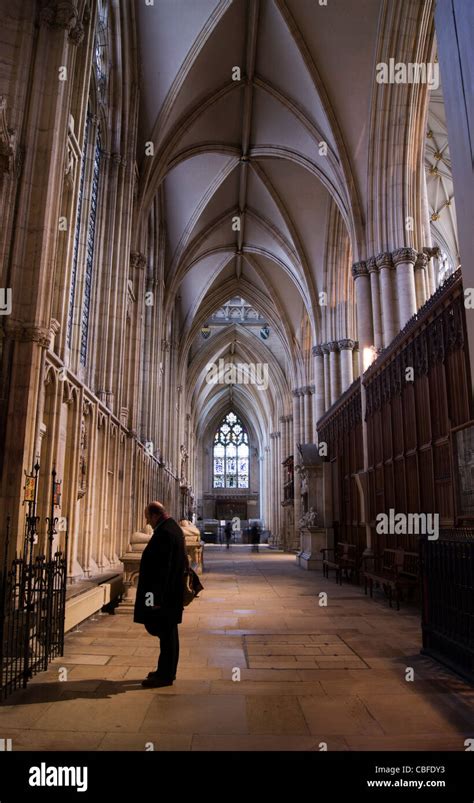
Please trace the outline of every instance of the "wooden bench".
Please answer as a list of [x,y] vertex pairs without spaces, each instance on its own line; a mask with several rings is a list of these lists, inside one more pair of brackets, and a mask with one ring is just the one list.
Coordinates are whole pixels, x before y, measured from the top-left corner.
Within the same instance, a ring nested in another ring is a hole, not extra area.
[[331,548],[324,548],[320,550],[323,555],[322,565],[323,563],[323,575],[328,578],[329,576],[329,569],[335,569],[336,573],[336,581],[342,585],[342,581],[344,572],[347,580],[351,580],[355,576],[358,580],[360,564],[358,550],[356,545],[343,542],[338,542],[335,549]]
[[392,600],[394,595],[397,605],[397,610],[400,610],[400,600],[403,596],[403,591],[413,592],[419,584],[419,553],[407,551],[401,548],[395,549],[385,549],[382,554],[372,557],[367,556],[363,561],[373,561],[373,567],[364,569],[365,593],[366,595],[368,587],[372,598],[374,584],[382,587],[389,600],[390,607],[392,607]]

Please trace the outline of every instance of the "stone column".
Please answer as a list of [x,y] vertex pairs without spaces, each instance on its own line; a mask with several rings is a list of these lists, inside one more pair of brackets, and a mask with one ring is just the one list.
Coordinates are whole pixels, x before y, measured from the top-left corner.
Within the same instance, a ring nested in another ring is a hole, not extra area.
[[264,446],[265,456],[264,468],[265,472],[265,484],[266,506],[267,511],[266,520],[271,530],[272,523],[272,503],[271,486],[272,474],[271,451],[270,446]]
[[381,310],[380,285],[378,268],[375,257],[370,257],[366,263],[370,278],[372,307],[373,312],[374,344],[376,348],[383,348],[383,326]]
[[327,344],[330,352],[330,382],[331,404],[334,404],[339,397],[341,392],[340,385],[339,358],[339,349],[337,341],[332,341]]
[[277,529],[274,542],[276,546],[280,545],[282,533],[282,509],[281,507],[282,495],[282,434],[279,430],[277,434],[276,444],[277,448],[276,455],[276,501],[275,499],[276,507]]
[[273,469],[273,529],[272,531],[273,539],[276,540],[278,533],[278,459],[278,439],[279,433],[274,431],[273,436],[273,457],[272,461]]
[[396,277],[400,330],[404,327],[409,320],[417,312],[417,304],[415,284],[414,266],[418,256],[416,251],[410,247],[404,247],[392,252],[392,256],[393,262],[396,268]]
[[353,360],[352,353],[355,343],[352,339],[344,339],[339,341],[338,340],[338,345],[340,353],[341,383],[341,393],[344,393],[353,381]]
[[376,258],[376,263],[379,270],[380,282],[382,316],[383,346],[387,347],[397,334],[397,320],[396,307],[393,289],[393,266],[392,257],[390,252],[385,252],[380,254]]
[[419,252],[414,267],[417,310],[428,300],[427,280],[427,276],[428,256],[423,252]]
[[318,420],[321,418],[325,411],[325,397],[324,374],[324,353],[320,344],[313,347],[312,351],[314,362],[314,376],[315,382],[314,405],[314,429],[316,430]]
[[303,387],[299,389],[299,397],[300,419],[300,434],[301,444],[306,442],[305,415],[305,402],[304,398],[305,394],[305,390]]
[[286,416],[281,416],[279,420],[281,425],[280,429],[281,435],[281,449],[282,455],[281,460],[286,459],[287,455],[288,457],[287,450],[287,431],[288,425]]
[[428,297],[430,297],[436,291],[437,285],[437,275],[438,271],[437,264],[437,260],[440,250],[438,246],[428,247],[423,248],[423,251],[426,255],[428,260],[426,270],[426,274]]
[[288,423],[287,440],[287,456],[293,455],[293,415],[288,415],[287,418]]
[[312,443],[312,392],[310,386],[307,386],[302,389],[303,394],[304,416],[304,443]]
[[[361,261],[356,263],[352,267],[352,272],[355,282],[357,313],[358,338],[361,350],[361,356],[363,359],[363,351],[365,347],[372,346],[374,340],[370,280],[366,262]],[[361,374],[363,369],[361,366]]]
[[321,348],[323,352],[324,384],[324,399],[325,411],[327,411],[331,405],[331,385],[330,374],[329,353],[329,349],[328,344],[322,344]]
[[355,341],[354,348],[352,352],[353,374],[354,379],[359,377],[360,375],[359,349],[359,345],[357,341]]
[[[294,465],[299,464],[300,455],[297,444],[301,443],[300,418],[300,404],[299,389],[293,390],[293,445]],[[295,469],[294,476],[294,524],[295,528],[293,536],[295,544],[299,538],[298,524],[301,517],[301,480],[300,475]]]
[[270,507],[269,526],[273,538],[275,530],[275,433],[271,432],[270,435],[269,466],[270,468]]

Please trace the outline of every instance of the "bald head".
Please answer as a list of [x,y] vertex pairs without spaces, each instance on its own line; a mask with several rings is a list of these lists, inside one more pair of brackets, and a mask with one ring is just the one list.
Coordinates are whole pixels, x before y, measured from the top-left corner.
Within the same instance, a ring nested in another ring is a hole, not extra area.
[[161,502],[157,501],[152,501],[146,506],[145,511],[145,516],[147,523],[151,525],[154,529],[165,512],[164,506]]

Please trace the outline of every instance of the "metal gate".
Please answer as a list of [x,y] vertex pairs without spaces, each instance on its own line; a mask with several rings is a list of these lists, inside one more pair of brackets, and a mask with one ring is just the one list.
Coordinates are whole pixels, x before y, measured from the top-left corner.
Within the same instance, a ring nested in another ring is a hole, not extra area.
[[457,529],[440,532],[439,539],[430,541],[425,536],[420,540],[422,584],[422,616],[423,652],[443,663],[474,684],[474,529]]
[[37,544],[39,519],[36,515],[37,492],[39,467],[36,463],[31,475],[27,476],[25,501],[29,509],[26,518],[23,554],[8,562],[11,532],[9,519],[7,520],[2,572],[0,582],[0,699],[3,699],[19,687],[26,687],[28,680],[36,673],[46,670],[50,659],[63,654],[66,583],[67,575],[67,528],[62,532],[63,548],[53,547],[55,539],[59,534],[57,528],[59,519],[53,514],[59,502],[60,483],[56,482],[56,471],[52,471],[52,490],[50,516],[46,518],[47,536],[46,554],[38,554]]

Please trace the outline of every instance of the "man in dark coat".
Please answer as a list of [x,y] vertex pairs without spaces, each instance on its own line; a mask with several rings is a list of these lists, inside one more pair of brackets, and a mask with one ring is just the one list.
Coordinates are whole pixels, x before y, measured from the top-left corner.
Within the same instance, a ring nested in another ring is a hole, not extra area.
[[260,534],[260,529],[256,521],[251,528],[251,533],[252,551],[259,552]]
[[181,528],[166,512],[161,502],[150,502],[145,511],[146,520],[153,528],[153,535],[144,550],[141,559],[134,614],[134,622],[144,624],[147,632],[160,638],[160,652],[157,670],[149,674],[141,685],[148,688],[172,685],[176,675],[179,656],[178,624],[182,622],[184,571],[188,564],[184,538]]

